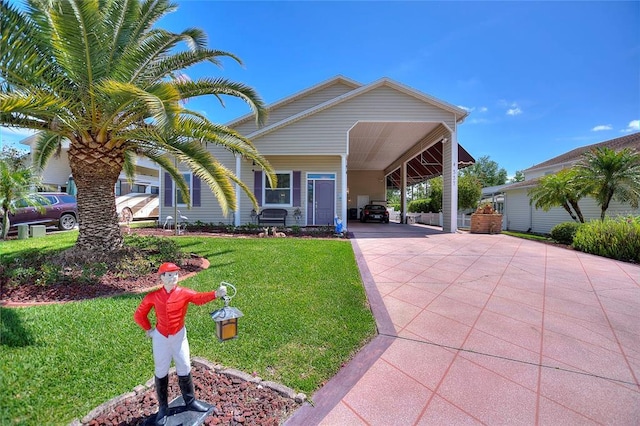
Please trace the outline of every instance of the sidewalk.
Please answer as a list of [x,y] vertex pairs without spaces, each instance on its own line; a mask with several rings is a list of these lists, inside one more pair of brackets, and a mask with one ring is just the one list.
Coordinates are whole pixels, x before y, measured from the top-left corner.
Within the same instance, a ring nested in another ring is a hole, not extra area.
[[416,225],[348,223],[355,236],[352,242],[372,309],[378,324],[379,335],[313,397],[314,406],[306,405],[287,421],[286,425],[416,425],[463,424],[584,425],[588,424],[639,425],[640,417],[640,266],[584,254],[576,251],[502,235],[446,234],[427,226]]

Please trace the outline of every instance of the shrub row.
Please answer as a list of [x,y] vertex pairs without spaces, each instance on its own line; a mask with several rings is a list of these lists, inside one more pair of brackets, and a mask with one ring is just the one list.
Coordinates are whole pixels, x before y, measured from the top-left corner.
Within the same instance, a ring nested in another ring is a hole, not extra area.
[[620,217],[615,219],[595,220],[582,224],[571,222],[562,223],[555,226],[551,231],[551,235],[554,240],[564,244],[571,244],[574,248],[583,252],[620,260],[640,263],[640,216],[638,217]]

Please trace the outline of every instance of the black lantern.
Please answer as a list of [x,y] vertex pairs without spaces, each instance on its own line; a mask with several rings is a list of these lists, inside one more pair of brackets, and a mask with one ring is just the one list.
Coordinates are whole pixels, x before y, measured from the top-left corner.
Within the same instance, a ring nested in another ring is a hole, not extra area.
[[243,316],[243,313],[238,309],[234,307],[230,307],[229,304],[232,298],[236,295],[237,292],[236,287],[229,283],[223,282],[220,284],[231,288],[235,291],[232,296],[226,295],[223,298],[225,306],[211,313],[211,317],[216,323],[216,334],[220,342],[236,338],[238,333],[238,327],[237,323],[238,319]]

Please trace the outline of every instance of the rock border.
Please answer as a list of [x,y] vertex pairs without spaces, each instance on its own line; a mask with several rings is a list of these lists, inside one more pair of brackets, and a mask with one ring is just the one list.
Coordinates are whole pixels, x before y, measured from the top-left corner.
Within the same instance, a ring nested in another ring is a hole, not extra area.
[[[206,359],[199,357],[193,357],[191,360],[192,365],[200,367],[228,377],[238,379],[255,384],[259,387],[263,387],[268,388],[276,392],[283,397],[293,400],[298,404],[302,404],[307,400],[307,396],[279,383],[270,381],[264,381],[260,377],[235,369],[212,363]],[[81,419],[74,419],[68,426],[81,426],[111,411],[128,399],[146,392],[155,387],[155,381],[153,377],[143,385],[138,385],[130,392],[125,393],[110,400],[100,405],[92,410]],[[171,367],[170,374],[175,372],[175,367]]]

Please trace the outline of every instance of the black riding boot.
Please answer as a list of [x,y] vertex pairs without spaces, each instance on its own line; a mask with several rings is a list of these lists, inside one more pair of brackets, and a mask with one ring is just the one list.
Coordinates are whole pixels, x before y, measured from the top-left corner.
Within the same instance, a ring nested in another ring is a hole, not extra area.
[[169,381],[168,375],[162,378],[155,377],[155,383],[159,406],[158,413],[156,414],[155,425],[165,425],[167,420],[168,408],[168,379]]
[[206,412],[210,409],[204,405],[195,399],[195,395],[191,372],[187,376],[178,376],[179,386],[185,403],[188,410],[202,412]]

